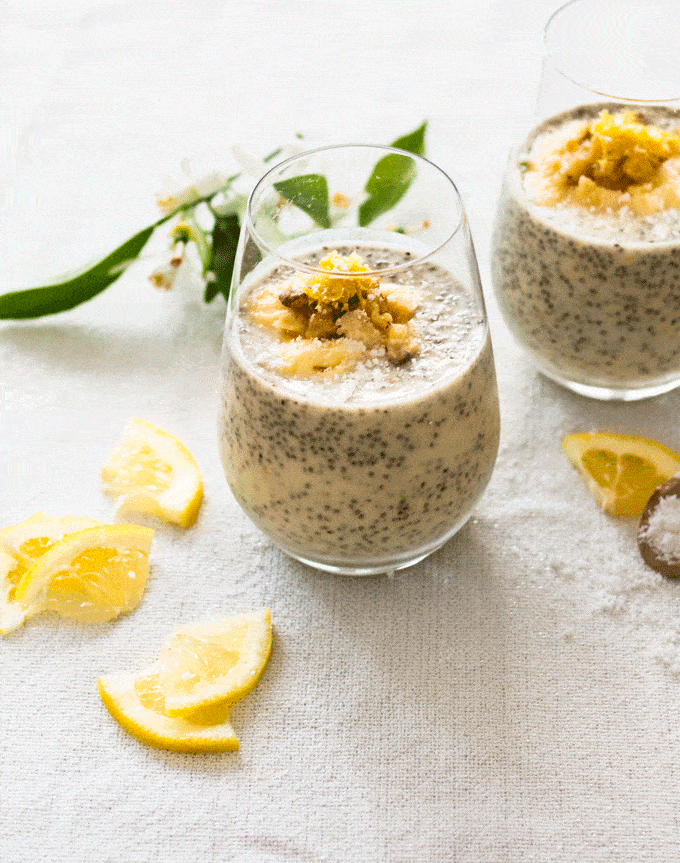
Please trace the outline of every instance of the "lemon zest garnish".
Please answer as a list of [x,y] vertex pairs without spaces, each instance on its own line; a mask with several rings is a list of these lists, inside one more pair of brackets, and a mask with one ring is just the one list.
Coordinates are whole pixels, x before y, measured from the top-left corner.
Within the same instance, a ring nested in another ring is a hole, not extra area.
[[389,361],[397,366],[417,355],[420,349],[416,326],[411,321],[420,306],[421,298],[417,291],[400,284],[381,284],[381,278],[362,274],[370,272],[362,259],[355,251],[346,257],[333,250],[318,263],[323,272],[310,275],[299,272],[282,284],[265,286],[248,301],[250,319],[258,325],[270,330],[281,343],[273,365],[279,373],[289,377],[304,377],[319,374],[327,376],[345,374],[372,351],[374,356],[386,356]]
[[355,252],[346,257],[333,251],[319,262],[319,267],[328,272],[328,276],[316,274],[303,279],[299,285],[310,298],[322,305],[335,304],[339,305],[348,303],[354,297],[366,296],[370,291],[379,287],[379,279],[349,274],[358,274],[367,272],[368,268],[363,262],[362,258]]

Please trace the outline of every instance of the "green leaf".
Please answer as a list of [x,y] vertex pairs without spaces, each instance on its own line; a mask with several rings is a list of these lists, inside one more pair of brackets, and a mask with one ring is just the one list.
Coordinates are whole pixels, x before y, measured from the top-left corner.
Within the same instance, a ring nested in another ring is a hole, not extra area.
[[219,292],[227,299],[229,295],[240,231],[240,225],[238,215],[234,213],[223,216],[216,216],[212,234],[212,241],[211,256],[208,271],[214,275],[214,279],[206,282],[204,298],[206,303],[211,302]]
[[[358,218],[361,227],[367,226],[379,216],[393,208],[407,191],[417,173],[414,160],[405,155],[391,153],[379,160],[365,186],[368,197],[359,207]],[[426,122],[416,130],[395,140],[391,146],[419,155],[424,155]]]
[[331,224],[329,212],[329,198],[328,185],[325,176],[317,174],[307,174],[280,181],[273,184],[281,196],[306,213],[320,226],[324,228],[330,228]]
[[427,126],[426,120],[419,128],[395,140],[390,146],[410,152],[423,157],[425,153],[425,134]]
[[156,227],[164,222],[164,218],[137,233],[99,262],[88,269],[73,277],[51,285],[12,292],[0,296],[0,319],[28,319],[61,312],[71,309],[99,294],[117,279],[138,256]]

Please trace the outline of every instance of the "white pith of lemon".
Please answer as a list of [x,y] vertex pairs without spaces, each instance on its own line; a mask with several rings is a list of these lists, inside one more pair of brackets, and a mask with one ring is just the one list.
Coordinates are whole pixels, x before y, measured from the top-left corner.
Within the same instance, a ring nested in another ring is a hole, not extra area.
[[229,720],[228,705],[220,705],[199,711],[187,718],[168,717],[163,706],[163,696],[159,692],[159,670],[155,666],[138,675],[124,673],[102,676],[96,684],[105,707],[122,727],[141,742],[158,748],[181,752],[233,751],[238,749],[238,740]]
[[680,471],[680,456],[663,444],[644,438],[627,435],[594,432],[568,435],[562,442],[562,448],[568,459],[580,472],[594,498],[604,511],[610,514],[637,517],[641,515],[645,505],[655,488]]
[[15,588],[14,600],[24,611],[24,618],[44,610],[53,610],[64,616],[91,623],[109,620],[136,607],[143,593],[149,570],[148,558],[154,533],[151,529],[134,525],[99,525],[67,534],[45,551],[23,575]]
[[[212,620],[181,627],[168,639],[157,664],[137,675],[123,673],[108,675],[98,679],[98,689],[105,706],[120,725],[139,740],[155,747],[186,752],[237,750],[238,741],[229,722],[229,706],[253,689],[261,676],[271,651],[271,613],[266,609],[219,620]],[[187,688],[191,703],[187,704]]]
[[65,536],[76,531],[102,524],[90,518],[63,516],[49,516],[39,512],[24,521],[0,530],[0,577],[2,585],[0,595],[0,634],[4,634],[20,626],[31,613],[35,613],[41,609],[30,610],[15,600],[16,588],[24,576],[45,552]]
[[148,514],[184,527],[190,526],[196,519],[203,495],[203,488],[200,470],[189,450],[174,436],[139,418],[132,418],[128,423],[116,448],[102,468],[101,476],[105,492],[115,499],[117,515],[137,513]]

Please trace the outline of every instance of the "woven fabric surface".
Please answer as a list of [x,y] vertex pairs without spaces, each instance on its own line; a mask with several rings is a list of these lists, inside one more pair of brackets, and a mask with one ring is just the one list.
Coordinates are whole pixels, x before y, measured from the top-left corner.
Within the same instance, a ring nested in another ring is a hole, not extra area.
[[[139,608],[115,621],[92,627],[42,614],[0,644],[0,859],[5,863],[217,863],[228,859],[246,863],[654,863],[679,857],[680,587],[648,570],[636,552],[634,523],[602,515],[559,449],[564,434],[595,428],[650,437],[678,449],[679,392],[635,405],[593,403],[540,378],[511,340],[495,309],[488,272],[489,238],[504,159],[532,110],[538,80],[540,31],[552,3],[434,2],[421,12],[406,2],[197,3],[180,8],[166,2],[61,4],[6,4],[7,75],[0,91],[7,107],[7,205],[3,214],[3,289],[36,284],[105,252],[155,218],[154,193],[185,156],[228,165],[232,143],[262,154],[302,133],[311,141],[387,143],[429,118],[428,155],[453,175],[467,205],[488,304],[501,393],[502,437],[496,471],[470,522],[440,552],[397,576],[354,579],[318,574],[277,551],[243,515],[225,483],[216,447],[217,390],[224,304],[204,305],[192,280],[167,294],[153,291],[146,278],[161,256],[165,239],[99,298],[72,312],[35,322],[0,324],[0,527],[40,512],[111,519],[110,504],[100,490],[99,471],[130,416],[140,416],[178,436],[195,455],[205,478],[205,499],[196,524],[187,530],[156,524],[150,580]],[[144,668],[175,625],[270,605],[274,632],[272,656],[258,687],[231,710],[241,748],[236,754],[182,755],[147,748],[125,733],[105,711],[95,687],[100,674]]]

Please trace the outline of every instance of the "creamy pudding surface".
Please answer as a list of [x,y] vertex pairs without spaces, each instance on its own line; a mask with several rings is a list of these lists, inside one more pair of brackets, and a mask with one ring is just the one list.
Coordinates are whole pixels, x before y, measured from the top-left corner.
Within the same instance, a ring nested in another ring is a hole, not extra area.
[[[494,366],[486,322],[472,309],[469,297],[449,271],[434,263],[419,263],[401,271],[390,269],[409,262],[408,251],[371,247],[341,248],[323,247],[300,261],[312,266],[334,254],[342,262],[359,260],[372,271],[390,270],[389,278],[373,280],[364,293],[369,301],[359,309],[352,297],[333,321],[315,319],[298,289],[303,275],[280,263],[243,288],[239,311],[224,334],[223,387],[219,440],[222,461],[232,493],[251,519],[288,552],[301,559],[328,565],[381,565],[416,559],[438,547],[465,522],[489,481],[498,448],[499,416]],[[311,339],[295,334],[296,321],[285,317],[292,308],[308,333],[327,325],[321,336]],[[347,277],[361,279],[361,264]]]
[[561,382],[632,393],[652,394],[680,385],[680,111],[647,107],[623,111],[620,105],[583,106],[548,120],[530,134],[522,149],[510,158],[494,231],[492,269],[495,292],[506,323],[519,342],[529,351],[541,371]]

